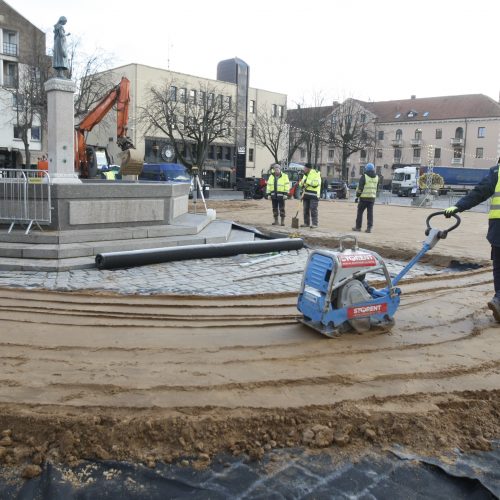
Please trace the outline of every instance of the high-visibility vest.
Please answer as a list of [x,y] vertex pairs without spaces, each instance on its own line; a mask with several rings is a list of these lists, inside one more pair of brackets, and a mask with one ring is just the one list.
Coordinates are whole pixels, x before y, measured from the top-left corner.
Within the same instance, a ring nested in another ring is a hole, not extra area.
[[362,192],[360,196],[360,198],[371,198],[375,199],[376,197],[378,183],[379,179],[378,176],[372,177],[368,176],[370,175],[365,174],[365,184]]
[[106,180],[114,180],[116,179],[116,175],[114,171],[107,171],[103,173],[105,174]]
[[308,193],[313,194],[319,197],[321,189],[321,175],[319,171],[311,169],[308,174],[303,176],[299,184],[300,187],[304,189],[304,193]]
[[[290,188],[290,184],[289,179],[287,174],[282,172],[279,177],[275,177],[272,173],[268,178],[266,191],[268,195],[269,194],[287,195]],[[275,180],[277,181],[276,186],[277,190],[275,192]]]
[[488,217],[490,218],[488,219],[500,219],[500,174],[498,177],[497,183],[495,187],[495,191],[491,200],[491,203]]

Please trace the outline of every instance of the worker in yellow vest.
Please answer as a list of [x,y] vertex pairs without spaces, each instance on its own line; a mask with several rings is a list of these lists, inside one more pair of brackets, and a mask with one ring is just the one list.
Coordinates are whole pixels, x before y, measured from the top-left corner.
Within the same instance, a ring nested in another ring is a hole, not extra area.
[[304,174],[299,183],[302,194],[301,199],[303,203],[303,214],[304,222],[300,227],[309,227],[313,229],[318,227],[318,205],[321,188],[321,177],[320,172],[312,168],[312,164],[307,162],[304,166]]
[[358,204],[357,210],[356,225],[351,229],[354,231],[361,231],[364,210],[367,210],[367,227],[366,232],[370,233],[373,226],[373,209],[377,192],[379,179],[376,173],[373,163],[367,163],[364,169],[364,174],[360,177],[356,193],[356,198],[355,200]]
[[290,184],[288,175],[281,171],[281,166],[276,163],[271,166],[272,172],[268,177],[266,189],[266,199],[271,196],[273,214],[274,220],[272,225],[278,225],[278,214],[280,217],[281,226],[285,226],[285,202],[290,188]]
[[500,195],[499,164],[491,168],[487,176],[482,179],[479,184],[475,186],[473,190],[459,200],[455,206],[451,206],[445,210],[445,215],[450,218],[453,214],[467,210],[477,205],[491,197],[491,202],[489,214],[489,223],[488,227],[487,238],[491,246],[491,258],[493,265],[493,278],[495,295],[487,304],[489,308],[492,312],[496,321],[500,323]]

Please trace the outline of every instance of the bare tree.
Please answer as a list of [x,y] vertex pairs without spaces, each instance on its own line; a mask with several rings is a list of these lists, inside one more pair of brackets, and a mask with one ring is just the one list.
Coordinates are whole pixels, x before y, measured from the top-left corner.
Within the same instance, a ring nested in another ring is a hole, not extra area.
[[51,66],[50,59],[45,54],[44,38],[34,33],[31,39],[31,46],[23,54],[17,69],[17,73],[5,89],[7,91],[5,107],[14,111],[12,120],[16,135],[23,142],[25,157],[25,164],[28,169],[31,164],[30,142],[32,132],[36,126],[40,132],[46,122],[47,108],[47,99],[44,84],[48,77]]
[[201,84],[198,90],[187,95],[186,86],[183,82],[179,83],[172,79],[167,81],[160,87],[151,87],[147,93],[145,106],[140,109],[139,121],[145,133],[160,133],[167,137],[171,143],[178,160],[190,170],[195,167],[201,170],[207,156],[209,146],[218,140],[222,142],[233,144],[235,115],[231,101],[226,99],[215,86]]
[[320,159],[321,146],[328,141],[327,124],[327,118],[332,112],[333,106],[325,106],[323,97],[318,93],[313,97],[314,105],[307,108],[304,104],[299,104],[297,109],[293,110],[288,110],[287,120],[290,126],[289,158],[291,158],[298,149],[303,147],[306,152],[307,162],[317,165]]
[[373,147],[375,137],[372,117],[368,113],[359,101],[349,98],[335,108],[330,116],[329,131],[329,143],[339,149],[342,179],[348,181],[348,159],[353,153]]
[[286,117],[284,113],[273,113],[268,108],[262,107],[258,111],[255,123],[255,138],[256,142],[267,149],[273,157],[275,163],[281,163],[287,154],[288,140],[288,131],[289,127],[286,121]]
[[116,82],[112,82],[112,73],[105,71],[112,67],[113,61],[113,55],[97,48],[90,54],[82,52],[80,48],[82,44],[80,38],[72,38],[68,45],[69,57],[69,62],[68,77],[76,83],[76,90],[74,102],[74,115],[77,122],[79,121],[106,95]]

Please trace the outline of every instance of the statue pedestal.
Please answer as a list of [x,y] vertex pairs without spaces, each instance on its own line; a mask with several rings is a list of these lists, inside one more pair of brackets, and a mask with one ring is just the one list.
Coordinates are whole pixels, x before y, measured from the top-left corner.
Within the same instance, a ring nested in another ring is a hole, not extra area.
[[81,184],[81,181],[74,169],[74,140],[75,135],[74,126],[74,105],[73,98],[76,88],[76,84],[69,79],[59,78],[52,78],[45,83],[45,89],[47,93],[47,98],[48,148],[48,170],[51,184]]

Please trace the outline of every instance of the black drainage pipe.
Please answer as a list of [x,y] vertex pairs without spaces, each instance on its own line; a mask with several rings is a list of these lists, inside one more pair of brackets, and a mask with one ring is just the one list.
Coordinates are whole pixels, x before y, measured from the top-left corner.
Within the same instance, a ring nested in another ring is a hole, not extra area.
[[97,254],[95,260],[97,268],[104,269],[126,268],[172,261],[205,258],[224,257],[242,254],[251,254],[281,251],[299,250],[304,247],[304,241],[300,238],[282,238],[273,240],[240,242],[196,245],[148,249],[119,252],[113,252]]

